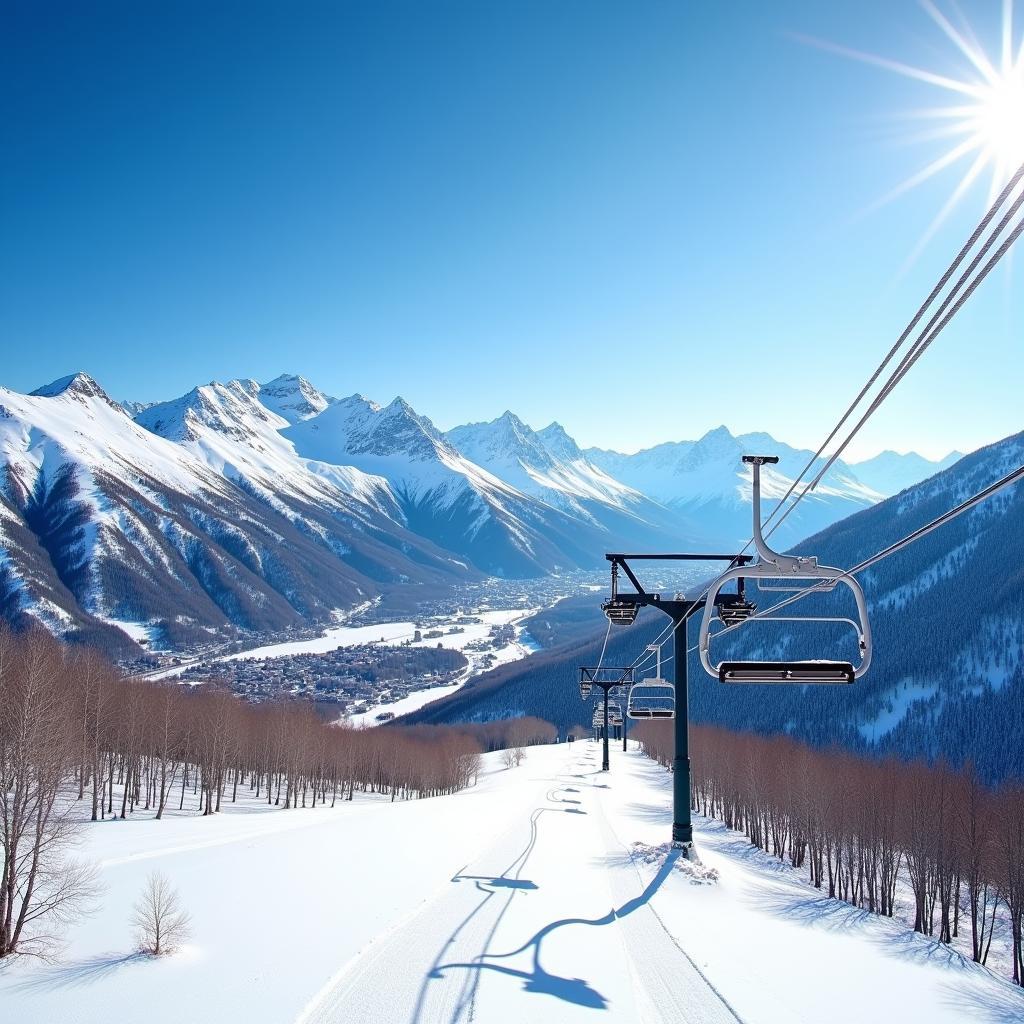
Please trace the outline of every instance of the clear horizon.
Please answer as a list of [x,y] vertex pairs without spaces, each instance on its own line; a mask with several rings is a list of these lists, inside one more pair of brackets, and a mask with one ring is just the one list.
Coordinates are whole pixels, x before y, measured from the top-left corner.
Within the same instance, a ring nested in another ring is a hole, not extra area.
[[[202,382],[298,372],[329,394],[401,395],[443,429],[513,411],[531,425],[559,422],[583,446],[630,452],[727,425],[734,434],[764,431],[793,446],[815,449],[980,218],[990,181],[981,173],[913,260],[917,248],[969,169],[969,153],[881,207],[877,202],[948,150],[950,141],[904,115],[949,100],[950,93],[808,44],[803,36],[958,77],[966,60],[919,6],[870,2],[845,9],[793,0],[690,13],[653,3],[626,12],[612,4],[522,4],[506,9],[385,4],[368,11],[312,7],[295,14],[266,4],[143,9],[131,4],[8,11],[1,47],[0,134],[8,156],[0,167],[0,336],[6,356],[0,384],[25,392],[81,367],[117,399],[168,400]],[[982,288],[857,440],[851,462],[890,448],[940,458],[951,450],[969,451],[1019,431],[1021,297],[1014,270],[1000,270]],[[1003,8],[995,1],[971,4],[963,11],[985,51],[998,54]]]

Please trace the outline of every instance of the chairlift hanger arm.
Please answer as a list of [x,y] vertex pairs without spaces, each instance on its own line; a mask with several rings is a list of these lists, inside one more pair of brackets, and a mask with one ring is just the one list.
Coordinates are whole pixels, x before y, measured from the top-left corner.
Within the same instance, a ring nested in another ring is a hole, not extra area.
[[[785,555],[770,548],[762,535],[760,508],[761,487],[760,466],[778,460],[768,456],[743,456],[743,462],[752,466],[752,502],[753,536],[758,558],[753,565],[727,568],[708,589],[699,635],[698,652],[704,670],[722,682],[833,683],[851,683],[869,669],[872,653],[871,633],[866,599],[860,585],[849,572],[836,568],[818,565],[817,558]],[[756,618],[795,621],[842,621],[851,624],[857,634],[860,661],[858,665],[834,661],[807,662],[727,661],[714,664],[710,650],[712,641],[728,632],[742,621],[749,621]],[[757,581],[759,588],[771,581],[778,585],[764,589],[796,590],[800,596],[815,590],[830,590],[840,583],[851,592],[856,604],[858,621],[830,616],[783,617],[751,614],[754,610],[747,602],[722,602],[718,596],[724,586],[735,580],[739,588],[741,577]],[[726,628],[717,634],[710,632],[717,611]],[[794,588],[794,581],[808,581],[811,586]],[[727,618],[737,618],[737,623],[728,622]],[[724,615],[732,611],[745,613]]]
[[[659,594],[652,594],[647,591],[630,566],[627,560],[652,561],[723,561],[728,563],[728,568],[736,568],[753,562],[753,556],[744,554],[698,553],[606,553],[605,557],[611,564],[611,602],[628,603],[637,606],[652,604],[660,606],[670,603],[662,601]],[[618,588],[618,575],[621,568],[635,589],[634,594],[620,594]]]
[[[846,577],[853,577],[865,571],[878,562],[896,553],[966,512],[1001,490],[1024,480],[1024,464],[981,490],[952,509],[948,510],[924,525],[842,573]],[[766,608],[751,615],[747,621],[763,619],[814,593],[820,593],[826,588],[821,586],[811,586],[802,589]],[[738,628],[744,623],[729,626],[715,636],[721,636]],[[825,582],[832,586],[839,582],[838,578]]]

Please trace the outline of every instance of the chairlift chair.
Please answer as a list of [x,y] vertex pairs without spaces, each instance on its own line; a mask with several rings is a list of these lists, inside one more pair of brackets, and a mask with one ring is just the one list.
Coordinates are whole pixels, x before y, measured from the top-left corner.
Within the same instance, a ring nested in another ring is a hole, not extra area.
[[[783,555],[769,548],[762,534],[760,504],[760,467],[765,464],[777,464],[779,459],[771,456],[743,456],[743,462],[752,466],[753,538],[759,558],[752,565],[731,567],[713,583],[707,595],[699,637],[699,652],[702,665],[709,674],[726,683],[773,683],[850,684],[867,672],[871,660],[872,646],[866,599],[858,581],[840,569],[819,565],[815,557]],[[711,632],[716,619],[728,627],[750,618],[755,608],[744,597],[743,583],[754,579],[759,590],[793,594],[808,589],[830,592],[840,583],[852,591],[859,619],[833,616],[759,615],[755,621],[800,623],[835,622],[849,624],[856,632],[860,659],[857,665],[846,661],[816,660],[780,662],[764,661],[723,661],[716,663],[711,658],[711,644],[718,634]],[[739,594],[721,594],[722,588],[735,581]]]
[[[616,725],[621,725],[623,720],[623,712],[620,704],[614,700],[610,699],[611,692],[607,700],[607,721],[609,726]],[[600,721],[603,726],[604,721],[605,707],[599,703],[595,710],[595,719]]]
[[628,626],[633,624],[638,614],[638,607],[636,603],[612,598],[601,607],[612,625],[621,626]]
[[629,718],[640,720],[654,720],[673,719],[675,715],[675,687],[661,678],[661,646],[656,644],[650,644],[646,650],[656,652],[656,673],[654,677],[641,680],[633,685],[629,690],[626,713]]
[[579,686],[581,698],[585,702],[589,700],[592,690],[592,686],[591,682],[585,680],[581,680]]

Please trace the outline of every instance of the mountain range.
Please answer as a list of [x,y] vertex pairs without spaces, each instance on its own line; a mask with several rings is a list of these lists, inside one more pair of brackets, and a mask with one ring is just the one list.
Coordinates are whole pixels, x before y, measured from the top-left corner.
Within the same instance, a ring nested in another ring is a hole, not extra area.
[[[76,373],[26,395],[0,387],[0,610],[9,619],[32,615],[63,634],[121,643],[144,626],[173,648],[237,630],[266,631],[327,621],[360,603],[383,598],[410,609],[453,583],[486,575],[522,578],[600,566],[604,550],[736,546],[749,536],[749,482],[738,457],[751,449],[780,453],[780,465],[766,476],[767,493],[778,497],[811,455],[761,435],[733,436],[722,426],[696,441],[673,442],[633,455],[583,449],[556,423],[536,432],[513,413],[443,432],[399,397],[384,407],[358,394],[336,400],[300,376],[284,375],[263,385],[251,380],[212,382],[169,402],[117,403],[86,373]],[[933,471],[936,465],[918,457],[889,454],[861,478],[858,466],[839,463],[781,530],[776,542],[788,543],[861,509]]]

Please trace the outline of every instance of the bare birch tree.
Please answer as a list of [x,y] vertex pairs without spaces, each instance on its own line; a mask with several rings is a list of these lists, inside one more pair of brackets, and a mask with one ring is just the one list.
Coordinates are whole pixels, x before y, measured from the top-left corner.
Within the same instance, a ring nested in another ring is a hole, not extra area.
[[148,876],[144,890],[134,908],[131,920],[138,930],[137,940],[141,951],[156,956],[174,952],[191,934],[190,917],[183,907],[179,895],[160,872],[153,872]]
[[19,637],[0,624],[0,839],[3,848],[0,869],[0,958],[18,954],[45,955],[57,941],[64,927],[86,909],[96,889],[93,870],[68,858],[68,848],[75,839],[74,801],[69,788],[80,753],[80,736],[63,674],[63,654],[59,643],[41,629]]

